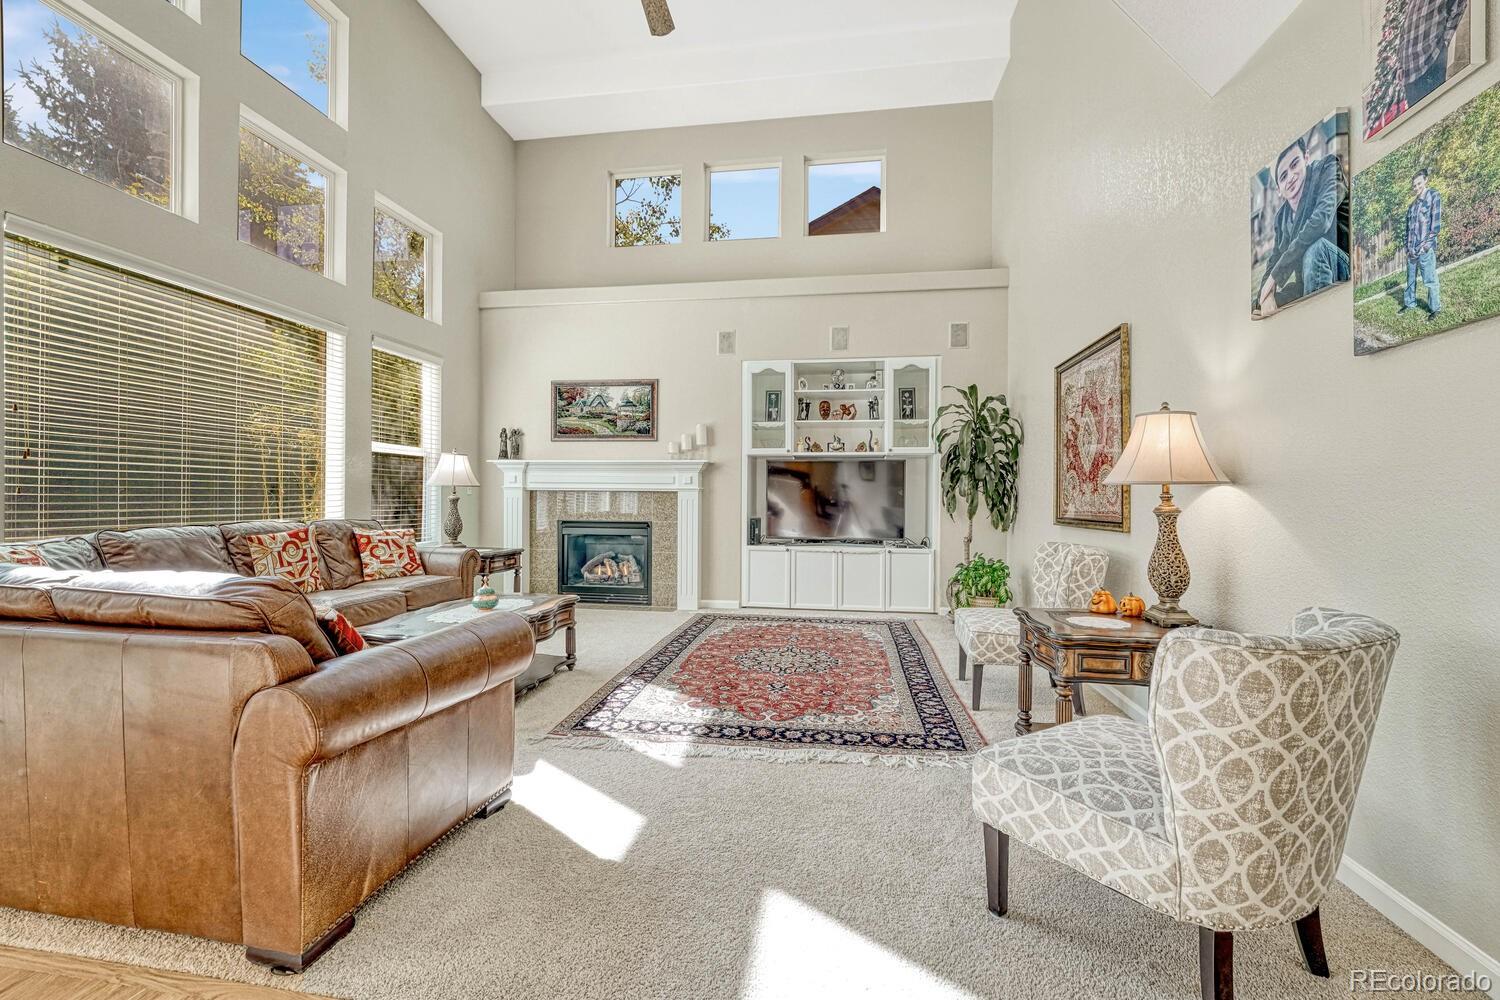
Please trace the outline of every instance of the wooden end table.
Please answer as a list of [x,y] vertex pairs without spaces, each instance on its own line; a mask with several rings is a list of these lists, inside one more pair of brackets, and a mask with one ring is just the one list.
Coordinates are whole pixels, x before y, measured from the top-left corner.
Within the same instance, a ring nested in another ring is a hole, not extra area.
[[[1124,618],[1068,609],[1014,608],[1019,623],[1018,716],[1014,732],[1021,735],[1073,720],[1075,683],[1148,685],[1157,645],[1171,631],[1136,618]],[[1049,672],[1056,688],[1056,723],[1032,723],[1032,664],[1043,667]],[[1087,627],[1069,619],[1102,618],[1125,624],[1125,628]]]
[[523,549],[512,548],[477,547],[480,560],[479,575],[486,580],[493,573],[513,572],[514,593],[518,595],[522,593],[522,571]]
[[[571,672],[576,664],[576,609],[579,599],[577,595],[520,594],[501,598],[501,609],[520,615],[529,625],[538,645],[561,629],[565,630],[565,655],[535,653],[529,668],[515,679],[517,695],[527,691],[565,669]],[[470,608],[470,601],[460,599],[409,612],[359,629],[360,634],[370,645],[382,645],[437,631],[456,623],[437,620],[441,616],[454,610]],[[527,602],[520,607],[507,607],[518,601]]]

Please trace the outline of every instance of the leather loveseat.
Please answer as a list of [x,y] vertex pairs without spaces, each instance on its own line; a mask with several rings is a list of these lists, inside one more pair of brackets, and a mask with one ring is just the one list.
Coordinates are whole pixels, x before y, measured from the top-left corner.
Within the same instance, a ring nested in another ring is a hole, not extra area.
[[[489,815],[508,801],[514,758],[514,678],[528,666],[535,647],[524,620],[499,612],[413,639],[336,656],[305,595],[284,581],[225,573],[210,535],[200,529],[150,529],[47,544],[48,569],[0,564],[0,905],[244,943],[250,960],[300,970],[352,927],[355,907],[448,831],[476,814]],[[393,609],[427,597],[427,589],[387,590],[377,598]],[[426,565],[464,569],[473,550],[447,550]],[[231,533],[220,532],[228,559],[235,556]],[[361,595],[380,589],[355,584],[342,590]],[[120,535],[145,541],[133,554]],[[178,567],[160,565],[170,550]],[[90,551],[109,568],[94,568]]]

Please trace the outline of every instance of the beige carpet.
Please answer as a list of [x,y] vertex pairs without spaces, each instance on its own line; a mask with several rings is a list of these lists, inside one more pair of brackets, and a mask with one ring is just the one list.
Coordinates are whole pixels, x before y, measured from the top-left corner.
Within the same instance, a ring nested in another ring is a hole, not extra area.
[[[587,610],[579,628],[580,668],[549,682],[517,706],[522,731],[516,801],[497,817],[464,828],[361,908],[354,932],[302,977],[278,980],[245,963],[240,949],[212,942],[0,909],[0,943],[286,987],[340,998],[420,1000],[499,998],[757,998],[819,997],[1196,998],[1196,930],[1176,924],[1021,846],[1013,849],[1010,917],[994,918],[985,909],[979,829],[968,808],[967,774],[963,770],[772,762],[559,748],[540,736],[633,658],[688,617],[677,613]],[[1446,972],[1448,967],[1339,885],[1322,908],[1333,979],[1319,981],[1302,972],[1291,930],[1236,936],[1237,991],[1240,998],[1348,997],[1352,968]],[[978,723],[993,738],[1004,738],[1013,723],[1014,681],[1009,671],[991,670]],[[947,621],[927,617],[921,624],[951,675],[956,668],[956,644]]]

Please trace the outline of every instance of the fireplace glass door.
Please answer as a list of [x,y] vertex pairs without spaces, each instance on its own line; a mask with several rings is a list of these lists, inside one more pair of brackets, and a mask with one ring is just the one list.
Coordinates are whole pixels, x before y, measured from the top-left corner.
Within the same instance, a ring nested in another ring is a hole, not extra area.
[[650,604],[650,574],[651,528],[648,523],[563,521],[559,526],[559,592],[577,594],[584,602],[639,604]]

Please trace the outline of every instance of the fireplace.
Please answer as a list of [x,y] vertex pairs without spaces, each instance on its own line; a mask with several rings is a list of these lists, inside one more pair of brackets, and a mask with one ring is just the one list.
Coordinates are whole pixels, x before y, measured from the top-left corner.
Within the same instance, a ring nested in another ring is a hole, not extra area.
[[558,563],[558,592],[577,594],[582,602],[649,605],[651,600],[651,524],[643,522],[561,521],[559,525]]

